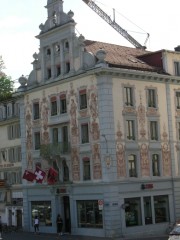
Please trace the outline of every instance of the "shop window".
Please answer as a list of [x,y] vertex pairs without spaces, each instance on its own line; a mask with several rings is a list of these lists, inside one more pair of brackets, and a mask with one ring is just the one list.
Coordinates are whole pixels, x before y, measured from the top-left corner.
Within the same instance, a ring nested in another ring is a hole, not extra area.
[[81,228],[103,228],[103,223],[102,210],[99,210],[98,204],[98,200],[80,200],[82,201],[77,201],[77,209],[78,223],[78,227]]
[[36,120],[40,118],[39,104],[39,102],[35,102],[34,104],[33,102],[33,112],[34,120]]
[[57,115],[57,102],[56,97],[52,97],[51,100],[51,116],[53,116]]
[[153,154],[152,157],[152,172],[153,176],[160,176],[160,172],[159,159],[159,155],[157,154]]
[[133,88],[131,87],[124,87],[124,96],[125,100],[124,98],[125,102],[125,106],[133,106]]
[[80,110],[88,108],[87,107],[87,97],[86,90],[81,90],[79,93],[80,108]]
[[136,160],[136,156],[134,155],[129,155],[128,157],[128,161],[129,173],[129,177],[137,177],[137,168],[136,163],[137,165]]
[[83,180],[90,180],[91,178],[90,163],[90,159],[86,157],[87,158],[83,158]]
[[134,120],[126,120],[126,124],[127,138],[129,140],[135,140],[135,124]]
[[148,89],[147,91],[148,103],[148,107],[154,108],[158,107],[156,105],[156,90],[154,89]]
[[144,206],[144,212],[145,224],[152,224],[152,212],[151,201],[151,197],[145,197],[143,198]]
[[157,141],[158,139],[158,122],[156,121],[150,121],[150,139],[153,140]]
[[34,135],[34,146],[35,150],[39,150],[40,148],[40,132],[35,132]]
[[31,204],[31,218],[32,226],[34,226],[34,220],[35,216],[37,216],[39,220],[39,225],[42,226],[52,226],[52,217],[51,202],[49,201],[32,201]]
[[180,92],[176,92],[176,109],[180,109]]
[[169,222],[169,205],[168,196],[154,196],[154,202],[155,218],[155,223],[168,222]]
[[138,226],[142,225],[141,208],[141,203],[140,198],[127,198],[129,199],[125,199],[125,215],[126,227],[137,226]]
[[66,113],[67,113],[67,106],[66,95],[64,94],[63,93],[60,97],[60,112],[61,114]]
[[88,123],[85,123],[81,125],[81,141],[84,145],[84,143],[89,143],[89,134]]

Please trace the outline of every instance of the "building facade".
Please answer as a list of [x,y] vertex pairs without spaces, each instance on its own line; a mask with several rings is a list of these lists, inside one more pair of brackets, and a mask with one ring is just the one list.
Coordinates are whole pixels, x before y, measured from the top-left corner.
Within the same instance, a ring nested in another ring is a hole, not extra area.
[[23,205],[22,182],[22,176],[21,153],[21,134],[20,130],[19,107],[19,98],[11,98],[5,101],[1,101],[0,106],[0,134],[1,132],[0,141],[0,187],[0,213],[3,224],[12,225],[22,228],[23,224]]
[[[46,176],[42,183],[23,181],[23,206],[24,228],[33,232],[33,220],[36,214],[40,220],[40,231],[47,232],[56,232],[56,219],[58,212],[63,216],[64,224],[64,231],[79,235],[88,235],[114,237],[121,236],[142,235],[145,231],[150,234],[165,233],[168,223],[180,218],[179,205],[179,151],[180,129],[179,107],[180,101],[180,74],[179,69],[180,55],[179,51],[167,51],[149,52],[142,49],[129,48],[100,42],[85,40],[81,34],[78,38],[75,33],[75,23],[73,19],[73,12],[64,13],[62,0],[48,0],[46,8],[48,17],[45,23],[40,25],[41,32],[37,37],[40,41],[40,52],[34,54],[33,69],[27,81],[24,77],[20,77],[19,97],[21,97],[20,117],[22,156],[22,172],[26,170],[34,172],[37,166],[45,172]],[[58,172],[58,181],[53,184],[48,184],[47,173],[51,167]]]

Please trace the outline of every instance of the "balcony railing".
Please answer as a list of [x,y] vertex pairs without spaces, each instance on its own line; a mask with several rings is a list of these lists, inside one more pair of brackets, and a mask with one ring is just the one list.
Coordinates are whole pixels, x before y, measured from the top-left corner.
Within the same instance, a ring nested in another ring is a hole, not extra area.
[[61,142],[59,143],[60,142],[56,143],[44,144],[40,146],[40,154],[43,158],[48,159],[50,159],[54,157],[55,156],[59,156],[61,155],[70,153],[70,143],[68,142]]

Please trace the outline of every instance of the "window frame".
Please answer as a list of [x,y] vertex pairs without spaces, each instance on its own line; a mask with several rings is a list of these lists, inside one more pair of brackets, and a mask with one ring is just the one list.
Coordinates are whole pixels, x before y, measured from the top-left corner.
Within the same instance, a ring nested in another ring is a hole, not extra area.
[[159,139],[159,126],[158,121],[154,120],[150,120],[149,124],[150,138],[151,141],[158,141]]
[[134,100],[133,102],[134,96],[134,91],[133,87],[129,86],[124,86],[124,102],[125,106],[129,107],[133,107],[134,105]]
[[83,180],[86,181],[91,180],[91,169],[90,158],[89,157],[85,157],[82,159],[83,171]]
[[56,96],[52,96],[54,97],[51,97],[50,102],[51,116],[56,116],[58,113],[58,105]]
[[67,95],[64,94],[60,95],[60,113],[62,114],[67,113],[67,103],[66,96]]
[[174,61],[174,72],[175,76],[180,76],[180,61]]
[[156,89],[150,88],[148,89],[147,90],[147,106],[150,108],[157,108],[157,95],[156,91],[157,93]]
[[155,153],[153,154],[152,155],[152,176],[160,176],[160,158],[159,154]]
[[[134,154],[129,154],[128,157],[128,173],[129,177],[138,177],[137,168],[137,156]],[[132,159],[129,158],[132,157]]]
[[176,109],[179,110],[180,108],[180,91],[176,91],[175,93],[177,94],[175,94],[176,100]]
[[84,144],[89,143],[89,124],[87,123],[81,123],[81,143]]
[[135,124],[135,120],[133,119],[126,119],[126,139],[129,140],[133,141],[136,140]]
[[41,138],[40,131],[36,131],[35,133],[34,131],[34,150],[40,150],[41,140]]
[[80,110],[88,109],[87,108],[87,92],[85,88],[84,90],[80,90],[79,93],[79,106]]
[[40,112],[39,101],[35,102],[33,104],[33,120],[36,120],[40,119]]

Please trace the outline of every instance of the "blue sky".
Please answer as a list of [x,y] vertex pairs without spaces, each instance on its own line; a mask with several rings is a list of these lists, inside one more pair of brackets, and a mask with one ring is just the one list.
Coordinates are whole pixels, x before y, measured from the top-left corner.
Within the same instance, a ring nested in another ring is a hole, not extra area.
[[[116,22],[137,40],[139,43],[144,44],[147,34],[150,33],[150,37],[147,43],[147,50],[154,51],[162,49],[173,50],[178,45],[180,45],[179,14],[180,1],[178,0],[165,1],[157,0],[125,0],[100,0],[95,3],[104,10],[109,15],[113,18],[113,8],[115,8],[116,16]],[[0,0],[1,5],[0,24],[0,54],[2,56],[6,66],[5,73],[13,78],[13,80],[17,79],[23,74],[28,76],[32,69],[31,61],[33,61],[33,56],[34,52],[38,52],[39,41],[34,37],[39,34],[39,25],[47,20],[47,10],[43,7],[47,4],[47,0],[8,0],[6,1]],[[77,24],[76,26],[77,34],[83,34],[86,39],[96,40],[118,44],[120,45],[134,47],[95,13],[81,0],[64,0],[64,11],[67,12],[71,9],[74,13],[74,19]]]

